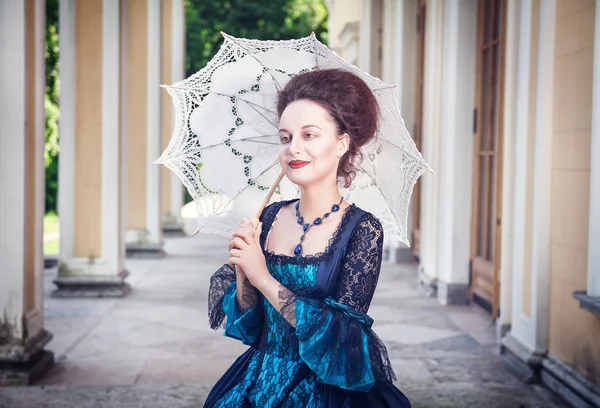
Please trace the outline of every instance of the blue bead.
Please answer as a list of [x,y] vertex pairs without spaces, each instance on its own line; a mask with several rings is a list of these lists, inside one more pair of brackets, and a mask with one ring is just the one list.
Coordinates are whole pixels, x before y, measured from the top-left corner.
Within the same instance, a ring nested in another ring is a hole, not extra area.
[[301,244],[299,244],[295,247],[295,250],[294,251],[295,255],[300,255],[300,254],[302,250],[302,248]]
[[322,223],[322,219],[321,218],[317,218],[314,220],[314,224],[316,225],[320,225]]
[[308,224],[304,224],[303,228],[305,232],[306,231],[309,229],[310,225]]
[[299,203],[298,201],[295,205],[295,209],[298,210],[299,208]]
[[337,205],[333,205],[332,210],[334,212],[338,211],[340,209],[339,205],[335,204]]
[[326,213],[324,216],[324,218],[325,218],[329,217],[330,213]]
[[299,216],[297,220],[298,224],[303,224],[303,217]]
[[300,242],[303,242],[305,238],[305,235],[302,235],[300,240],[302,241]]

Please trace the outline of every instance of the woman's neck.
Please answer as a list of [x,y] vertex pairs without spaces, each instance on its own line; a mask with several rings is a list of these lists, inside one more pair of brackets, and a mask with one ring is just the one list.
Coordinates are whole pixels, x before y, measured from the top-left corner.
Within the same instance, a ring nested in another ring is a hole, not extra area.
[[322,217],[324,213],[331,211],[331,207],[335,204],[340,204],[341,197],[336,183],[332,185],[315,185],[302,187],[301,192],[300,206],[299,208],[300,212],[307,222],[313,220],[317,217]]

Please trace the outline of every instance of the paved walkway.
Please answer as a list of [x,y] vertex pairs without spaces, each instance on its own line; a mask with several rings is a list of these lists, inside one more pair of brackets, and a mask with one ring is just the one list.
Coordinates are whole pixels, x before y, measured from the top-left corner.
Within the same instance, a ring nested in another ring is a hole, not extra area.
[[[46,326],[56,337],[48,347],[56,353],[57,364],[36,386],[24,388],[0,388],[0,407],[23,408],[142,408],[182,408],[201,407],[208,390],[246,346],[209,329],[207,324],[206,301],[209,275],[226,260],[226,244],[222,238],[200,236],[193,238],[170,238],[165,246],[169,257],[162,260],[127,260],[133,292],[124,299],[51,299],[49,294],[53,288],[51,280],[57,271],[46,271]],[[472,407],[503,408],[564,407],[545,388],[521,383],[505,370],[498,355],[493,326],[483,313],[469,307],[444,307],[417,292],[415,266],[385,264],[370,313],[376,321],[375,330],[385,342],[398,377],[397,386],[406,393],[415,408],[449,408]]]

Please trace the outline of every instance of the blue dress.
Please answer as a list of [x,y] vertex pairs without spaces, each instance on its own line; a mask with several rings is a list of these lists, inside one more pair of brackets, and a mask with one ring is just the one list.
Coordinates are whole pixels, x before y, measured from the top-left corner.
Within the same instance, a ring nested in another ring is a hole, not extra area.
[[225,327],[225,335],[239,340],[250,347],[233,364],[215,385],[206,399],[204,407],[305,407],[316,408],[389,407],[410,408],[409,400],[393,384],[395,377],[384,345],[371,329],[373,322],[367,313],[378,279],[382,256],[383,232],[380,222],[371,214],[351,205],[344,213],[341,223],[325,251],[316,255],[297,257],[276,254],[266,251],[266,238],[280,209],[292,200],[273,204],[265,208],[261,217],[263,228],[261,243],[270,273],[293,294],[281,311],[276,310],[265,297],[258,294],[256,303],[244,312],[240,310],[236,297],[235,271],[227,264],[212,275],[209,296],[209,321],[214,329]]

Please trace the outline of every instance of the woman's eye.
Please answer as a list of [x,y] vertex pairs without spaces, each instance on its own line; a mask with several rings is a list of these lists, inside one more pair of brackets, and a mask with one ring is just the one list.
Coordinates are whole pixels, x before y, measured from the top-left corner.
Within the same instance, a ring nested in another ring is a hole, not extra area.
[[311,139],[311,138],[315,137],[315,134],[310,133],[306,133],[305,136],[307,139]]
[[280,142],[283,143],[288,143],[290,139],[288,136],[280,136]]

